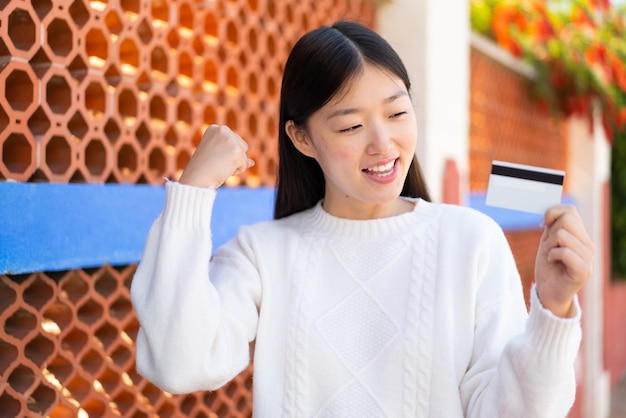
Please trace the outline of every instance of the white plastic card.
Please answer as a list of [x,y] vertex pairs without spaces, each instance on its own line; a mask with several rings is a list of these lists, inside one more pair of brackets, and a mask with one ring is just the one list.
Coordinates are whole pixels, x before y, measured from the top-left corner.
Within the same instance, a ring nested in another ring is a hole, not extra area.
[[548,208],[561,203],[565,171],[499,161],[493,160],[486,198],[486,205],[534,213],[544,214]]

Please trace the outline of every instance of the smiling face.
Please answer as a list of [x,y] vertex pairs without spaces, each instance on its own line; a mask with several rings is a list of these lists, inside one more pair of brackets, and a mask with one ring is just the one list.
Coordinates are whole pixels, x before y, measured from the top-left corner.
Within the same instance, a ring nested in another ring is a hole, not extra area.
[[325,182],[324,209],[330,214],[344,218],[363,219],[391,216],[411,210],[412,205],[399,197],[416,148],[417,129],[415,115],[410,97],[402,80],[389,72],[365,63],[362,74],[358,75],[327,104],[311,115],[305,127],[298,127],[290,121],[286,123],[286,130],[298,150],[317,161],[324,174]]

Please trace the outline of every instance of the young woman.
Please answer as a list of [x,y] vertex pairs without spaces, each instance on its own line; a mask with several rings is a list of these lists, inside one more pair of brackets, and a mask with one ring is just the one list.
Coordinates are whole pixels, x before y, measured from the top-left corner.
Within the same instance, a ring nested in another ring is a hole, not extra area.
[[249,365],[249,343],[254,342],[254,416],[259,417],[564,417],[576,394],[573,365],[580,343],[580,312],[575,295],[590,275],[593,248],[574,207],[557,206],[545,213],[545,231],[539,245],[530,312],[526,311],[519,274],[503,232],[490,218],[468,208],[430,203],[415,155],[417,131],[407,72],[398,56],[380,36],[356,23],[340,22],[312,31],[299,40],[286,63],[280,104],[279,167],[275,220],[241,228],[236,237],[212,254],[210,223],[215,191],[229,176],[245,171],[253,162],[246,157],[247,143],[225,126],[210,126],[178,183],[167,182],[165,207],[149,233],[143,257],[132,284],[132,298],[141,324],[137,344],[137,371],[166,391],[180,393],[219,388]]

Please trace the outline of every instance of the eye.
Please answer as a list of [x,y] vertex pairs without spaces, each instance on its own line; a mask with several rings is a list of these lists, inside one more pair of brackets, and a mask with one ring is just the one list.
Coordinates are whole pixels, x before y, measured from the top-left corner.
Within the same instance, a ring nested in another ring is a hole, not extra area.
[[401,117],[407,114],[407,112],[406,111],[403,111],[395,113],[390,116],[391,119],[396,119]]
[[354,131],[358,129],[363,125],[359,124],[343,129],[339,130],[340,133],[349,133]]

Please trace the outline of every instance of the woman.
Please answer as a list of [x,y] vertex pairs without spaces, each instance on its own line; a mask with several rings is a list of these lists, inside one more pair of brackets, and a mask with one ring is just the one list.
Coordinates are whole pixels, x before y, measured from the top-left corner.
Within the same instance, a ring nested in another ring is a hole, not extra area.
[[140,373],[166,391],[180,393],[219,388],[249,365],[249,344],[254,341],[254,415],[260,417],[465,417],[565,417],[574,400],[575,386],[573,366],[580,340],[580,312],[575,295],[590,275],[593,249],[576,210],[565,206],[552,207],[545,215],[545,230],[537,254],[536,283],[531,292],[531,310],[527,314],[515,262],[501,229],[489,218],[468,208],[430,203],[415,155],[417,129],[406,68],[388,43],[372,31],[355,23],[340,22],[311,31],[297,42],[286,63],[281,94],[279,148],[280,159],[275,220],[241,228],[236,237],[212,254],[210,220],[215,191],[229,176],[245,171],[253,162],[246,157],[246,142],[225,126],[210,126],[179,181],[166,184],[166,205],[149,233],[145,252],[132,284],[132,297],[141,325],[137,341],[137,366]]

